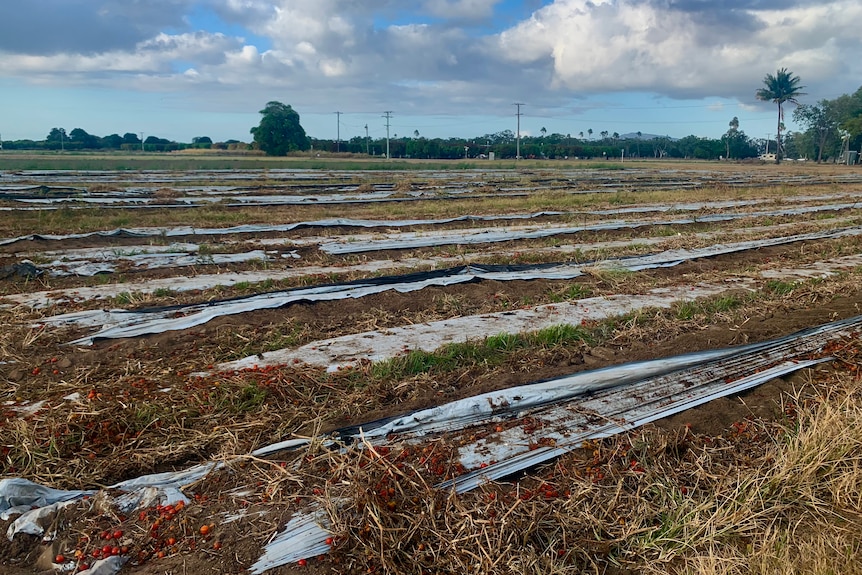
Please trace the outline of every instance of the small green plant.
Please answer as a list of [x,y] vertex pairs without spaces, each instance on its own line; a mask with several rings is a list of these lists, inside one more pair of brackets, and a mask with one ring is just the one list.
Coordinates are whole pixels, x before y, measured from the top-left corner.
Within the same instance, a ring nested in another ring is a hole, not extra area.
[[215,403],[217,411],[225,411],[240,414],[254,411],[266,402],[268,395],[268,391],[264,388],[259,387],[256,383],[252,383],[242,388],[237,392],[234,390],[222,389],[220,395],[215,398]]
[[504,362],[509,354],[522,350],[534,348],[550,348],[581,343],[593,343],[593,338],[589,331],[579,326],[563,324],[532,332],[517,334],[508,334],[504,333],[488,337],[480,341],[470,341],[446,345],[433,352],[414,350],[400,357],[374,364],[372,368],[372,374],[376,379],[409,377],[428,372],[446,372],[475,365],[496,366]]
[[769,280],[766,285],[766,289],[774,294],[779,295],[785,295],[789,294],[796,288],[797,284],[794,282],[789,282],[777,280]]
[[592,293],[590,289],[582,284],[574,283],[560,290],[551,293],[549,296],[550,301],[554,303],[559,303],[565,301],[579,300],[591,296]]
[[704,300],[700,300],[679,302],[674,305],[674,315],[677,319],[684,320],[690,320],[698,316],[710,316],[719,313],[724,313],[732,310],[738,307],[744,303],[743,299],[733,295],[729,295],[703,301]]

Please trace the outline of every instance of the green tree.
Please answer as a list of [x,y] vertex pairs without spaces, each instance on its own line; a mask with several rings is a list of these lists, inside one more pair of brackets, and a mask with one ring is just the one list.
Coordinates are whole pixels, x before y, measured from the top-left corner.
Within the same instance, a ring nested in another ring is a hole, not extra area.
[[770,101],[777,104],[778,108],[776,164],[780,162],[782,155],[781,132],[784,120],[783,111],[783,103],[788,102],[798,104],[797,97],[803,95],[800,77],[794,75],[785,68],[780,68],[775,75],[767,73],[763,81],[765,87],[757,90],[756,98],[762,101]]
[[192,142],[193,147],[197,148],[208,149],[212,148],[213,142],[211,138],[207,136],[201,136],[197,137],[193,137]]
[[117,133],[102,137],[100,141],[101,147],[109,149],[120,149],[123,142],[122,136],[121,138]]
[[729,123],[729,128],[725,135],[721,138],[725,141],[726,151],[725,159],[730,159],[730,144],[738,132],[739,126],[739,122],[738,117],[734,116]]
[[844,94],[832,102],[835,109],[836,117],[839,123],[839,129],[842,130],[846,139],[846,149],[858,149],[862,144],[862,87],[851,95]]
[[794,110],[793,117],[796,122],[807,127],[806,133],[811,137],[811,141],[815,144],[818,164],[822,161],[824,150],[831,141],[835,142],[839,138],[838,131],[838,120],[834,112],[832,103],[826,100],[821,100],[817,105],[801,105]]
[[64,128],[56,128],[52,128],[45,141],[46,145],[49,149],[65,149],[65,145],[68,139],[68,137]]
[[65,129],[56,127],[51,129],[51,130],[46,138],[46,142],[55,142],[59,143],[62,139],[67,138],[66,134]]
[[266,104],[265,109],[260,111],[262,117],[259,126],[251,128],[250,132],[253,136],[255,144],[268,155],[279,156],[285,155],[292,151],[309,149],[310,145],[309,139],[300,123],[300,115],[289,106],[276,101],[272,101]]
[[74,128],[69,134],[69,138],[73,145],[78,148],[92,149],[99,147],[99,138],[88,133],[84,130],[80,128]]

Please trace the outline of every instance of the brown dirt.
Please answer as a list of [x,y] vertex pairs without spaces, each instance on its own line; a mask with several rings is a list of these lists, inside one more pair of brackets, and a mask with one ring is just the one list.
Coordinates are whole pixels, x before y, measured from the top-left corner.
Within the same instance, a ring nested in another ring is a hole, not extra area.
[[[859,313],[862,295],[854,276],[801,287],[789,296],[766,294],[727,313],[705,314],[683,322],[672,311],[650,313],[610,327],[598,324],[588,326],[599,340],[593,346],[584,343],[512,353],[496,365],[471,364],[391,379],[377,378],[370,366],[332,375],[306,366],[284,366],[265,373],[218,374],[201,380],[187,375],[224,359],[261,350],[279,335],[290,336],[293,345],[341,334],[448,317],[537,305],[576,283],[594,295],[628,293],[731,276],[743,270],[778,267],[837,253],[859,253],[859,241],[844,240],[797,244],[690,262],[671,268],[615,277],[588,276],[573,282],[546,281],[516,282],[484,281],[405,294],[387,293],[354,300],[308,304],[221,318],[194,329],[126,340],[98,342],[89,349],[62,345],[81,329],[44,333],[31,344],[24,343],[34,333],[28,326],[39,312],[4,312],[8,331],[0,344],[6,364],[0,366],[4,401],[47,399],[51,407],[20,423],[17,413],[5,410],[0,425],[3,475],[22,475],[64,487],[93,487],[151,472],[181,468],[205,460],[241,454],[296,433],[330,430],[434,405],[475,394],[609,365],[761,341]],[[150,509],[145,517],[117,517],[85,501],[61,514],[62,536],[48,546],[29,536],[0,541],[0,573],[34,573],[47,566],[39,557],[93,546],[78,538],[120,526],[140,559],[166,549],[167,557],[128,567],[127,571],[147,575],[187,572],[240,573],[259,556],[261,546],[292,511],[312,498],[297,485],[269,494],[287,472],[275,462],[247,460],[188,489],[193,501],[186,509],[161,523],[179,542],[157,549],[148,533],[160,510]],[[746,420],[782,421],[787,395],[837,368],[833,366],[779,378],[741,395],[718,400],[657,423],[655,432],[673,436],[686,431],[700,440],[734,433],[734,424]],[[325,573],[364,572],[348,549],[304,567],[286,566],[273,573]],[[35,462],[22,455],[21,438],[35,441],[30,450],[56,439],[58,453]],[[60,398],[73,391],[93,395],[75,405]],[[565,462],[580,467],[590,454],[574,453]],[[253,519],[228,522],[223,515],[241,511]],[[145,277],[166,277],[170,270],[147,272]],[[251,485],[250,494],[232,493],[232,488]],[[199,527],[213,523],[212,533],[202,537]],[[609,549],[598,549],[596,556],[607,556]],[[32,288],[12,283],[10,290]]]

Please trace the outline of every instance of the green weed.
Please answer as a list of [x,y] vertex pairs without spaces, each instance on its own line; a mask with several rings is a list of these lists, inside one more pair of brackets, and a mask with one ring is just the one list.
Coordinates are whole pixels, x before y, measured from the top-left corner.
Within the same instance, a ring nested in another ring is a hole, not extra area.
[[797,283],[777,280],[771,280],[766,283],[766,289],[776,295],[785,295],[789,294],[797,287]]
[[594,339],[588,331],[578,326],[564,324],[536,331],[520,334],[500,334],[477,341],[448,344],[433,352],[414,350],[403,356],[372,365],[372,374],[376,379],[409,377],[428,372],[446,372],[475,365],[496,366],[504,362],[510,354],[523,350],[534,348],[550,348],[578,343],[591,343]]

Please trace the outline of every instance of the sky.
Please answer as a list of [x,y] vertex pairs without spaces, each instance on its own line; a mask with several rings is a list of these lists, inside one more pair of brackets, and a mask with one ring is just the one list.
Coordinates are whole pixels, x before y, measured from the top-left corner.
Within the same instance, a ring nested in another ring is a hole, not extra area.
[[[266,103],[273,100],[292,105],[310,137],[346,140],[354,136],[386,136],[384,112],[391,111],[390,133],[394,136],[473,137],[517,128],[516,103],[521,103],[520,134],[556,133],[599,137],[601,131],[720,138],[734,116],[749,137],[775,136],[777,108],[754,97],[766,74],[785,67],[803,80],[803,104],[854,92],[862,83],[862,3],[857,0],[14,0],[0,1],[0,137],[6,140],[43,139],[53,127],[80,128],[99,136],[130,132],[187,142],[198,136],[249,141]],[[785,124],[796,130],[788,111]]]

